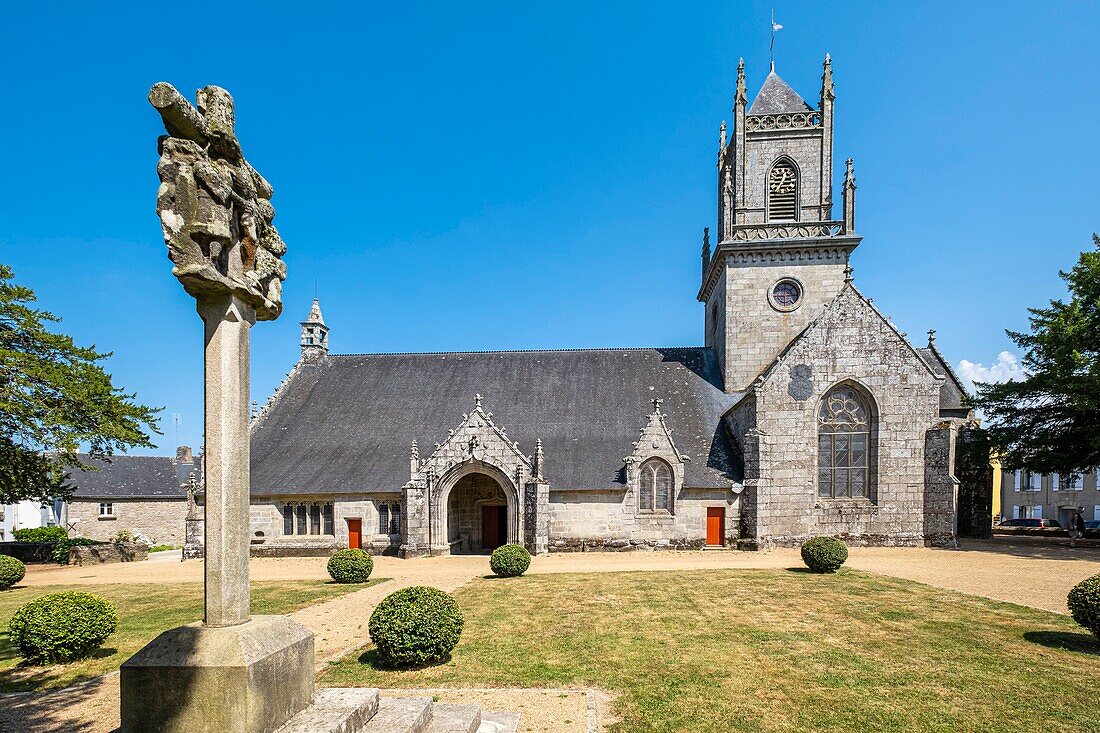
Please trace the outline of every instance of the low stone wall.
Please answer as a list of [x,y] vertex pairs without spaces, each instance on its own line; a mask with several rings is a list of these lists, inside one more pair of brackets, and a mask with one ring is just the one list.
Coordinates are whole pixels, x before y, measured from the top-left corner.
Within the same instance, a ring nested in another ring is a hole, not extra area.
[[672,538],[666,539],[634,539],[570,538],[553,538],[549,544],[549,552],[614,552],[637,551],[672,550],[699,550],[705,547],[705,539]]
[[71,547],[69,554],[69,564],[77,566],[141,561],[146,559],[148,554],[148,548],[145,544],[131,543],[106,543],[94,545]]
[[51,542],[0,542],[0,555],[7,555],[18,559],[25,564],[44,563],[53,563],[53,554],[55,543]]
[[[907,547],[938,546],[939,538],[928,538],[917,536],[906,535],[823,533],[841,540],[848,547]],[[742,550],[754,551],[782,547],[799,547],[814,535],[792,537],[768,537],[763,540],[749,539],[742,540],[737,543],[737,549]]]

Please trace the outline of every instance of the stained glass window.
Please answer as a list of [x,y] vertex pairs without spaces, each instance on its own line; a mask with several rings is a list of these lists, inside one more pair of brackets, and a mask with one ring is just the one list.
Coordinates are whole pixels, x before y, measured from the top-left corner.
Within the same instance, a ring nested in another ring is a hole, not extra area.
[[871,417],[866,401],[852,386],[840,385],[828,393],[822,402],[819,414],[819,438],[818,475],[819,495],[828,498],[869,498],[870,492]]
[[801,297],[801,290],[797,284],[790,280],[784,280],[779,282],[774,286],[772,294],[773,302],[781,308],[792,308],[797,305]]

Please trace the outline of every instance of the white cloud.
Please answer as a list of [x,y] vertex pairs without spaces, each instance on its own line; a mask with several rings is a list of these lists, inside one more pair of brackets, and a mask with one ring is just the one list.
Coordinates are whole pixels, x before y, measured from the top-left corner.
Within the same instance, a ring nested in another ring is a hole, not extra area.
[[970,393],[974,394],[974,384],[979,382],[984,383],[999,383],[1014,380],[1022,380],[1026,374],[1017,357],[1008,351],[1003,351],[998,354],[996,362],[987,367],[982,364],[963,359],[959,363],[956,371]]

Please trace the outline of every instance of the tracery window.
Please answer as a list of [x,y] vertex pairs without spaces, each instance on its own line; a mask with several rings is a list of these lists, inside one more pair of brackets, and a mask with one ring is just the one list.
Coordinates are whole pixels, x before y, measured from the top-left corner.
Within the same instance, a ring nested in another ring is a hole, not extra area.
[[389,534],[390,520],[388,503],[383,502],[378,504],[379,527],[377,532],[380,534]]
[[283,535],[334,535],[334,506],[333,502],[303,503],[293,503],[287,502],[282,507]]
[[394,502],[391,507],[391,518],[390,535],[401,534],[401,507],[400,502]]
[[659,459],[650,459],[642,464],[640,469],[639,486],[639,509],[643,511],[669,511],[671,506],[672,488],[672,474],[668,464]]
[[874,449],[872,442],[872,414],[867,401],[854,387],[842,384],[832,389],[823,399],[819,410],[818,429],[819,439],[818,476],[819,496],[826,498],[871,498],[871,455]]
[[767,221],[797,221],[798,174],[794,164],[788,159],[781,159],[775,163],[769,172],[767,179]]

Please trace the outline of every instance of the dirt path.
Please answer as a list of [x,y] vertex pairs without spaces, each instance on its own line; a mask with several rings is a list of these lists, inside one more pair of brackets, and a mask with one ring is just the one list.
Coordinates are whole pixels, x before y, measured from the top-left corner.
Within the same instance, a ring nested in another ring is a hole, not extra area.
[[[961,550],[918,548],[851,548],[849,567],[1065,614],[1065,595],[1076,582],[1100,572],[1100,550],[1093,548],[1072,549],[1065,545],[1024,538],[964,543]],[[292,617],[315,633],[317,666],[363,645],[368,638],[366,628],[372,609],[383,597],[404,586],[425,584],[451,591],[488,572],[487,557],[480,556],[404,560],[387,557],[376,558],[374,575],[389,581],[296,612]],[[25,733],[106,733],[118,727],[118,674],[50,693],[0,697],[0,732]],[[535,558],[530,573],[658,571],[668,572],[713,568],[773,569],[802,566],[797,548],[754,553],[726,552],[653,552],[560,554]],[[159,558],[146,563],[77,567],[30,566],[24,583],[32,585],[200,581],[202,563]],[[558,718],[572,723],[544,728],[557,731],[573,730],[579,723],[582,693],[562,690],[550,705],[547,691],[512,691],[482,692],[486,705],[512,709],[525,708],[528,726]],[[252,580],[327,579],[324,558],[253,559],[250,566]]]

